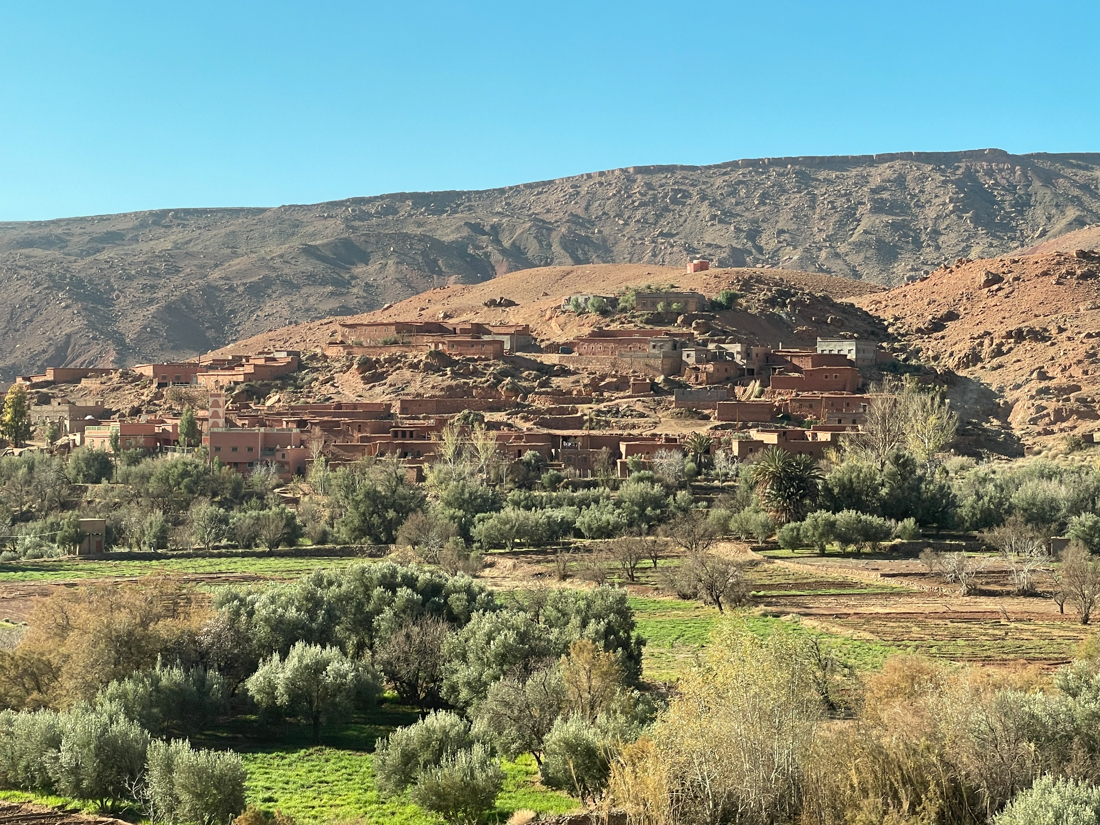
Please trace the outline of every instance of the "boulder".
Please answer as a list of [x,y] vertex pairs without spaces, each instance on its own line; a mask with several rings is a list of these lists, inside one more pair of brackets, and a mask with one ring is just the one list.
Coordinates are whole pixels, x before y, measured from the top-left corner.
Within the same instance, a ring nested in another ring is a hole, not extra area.
[[978,277],[978,284],[979,288],[985,289],[1000,283],[1004,280],[1003,276],[997,273],[985,269]]

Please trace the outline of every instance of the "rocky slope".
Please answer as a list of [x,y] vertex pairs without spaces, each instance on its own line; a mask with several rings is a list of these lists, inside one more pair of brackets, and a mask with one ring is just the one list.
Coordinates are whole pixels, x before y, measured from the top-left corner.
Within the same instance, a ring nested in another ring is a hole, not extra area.
[[29,223],[0,223],[0,284],[7,298],[0,310],[0,379],[49,365],[122,365],[187,356],[297,321],[367,311],[452,282],[471,284],[535,266],[599,263],[676,264],[699,254],[726,266],[772,266],[853,276],[880,283],[897,283],[961,255],[995,255],[1100,222],[1100,155],[1011,155],[995,150],[954,153],[748,160],[714,166],[629,168],[488,191],[402,194],[272,209],[169,210]]
[[[373,312],[348,317],[328,318],[273,330],[224,347],[213,354],[249,353],[281,348],[309,351],[323,346],[337,336],[337,321],[471,320],[486,323],[529,324],[537,338],[544,343],[568,341],[598,326],[637,325],[637,317],[627,323],[622,315],[579,315],[559,308],[564,296],[594,291],[610,296],[628,287],[652,284],[696,291],[712,296],[726,288],[743,295],[737,311],[720,314],[731,335],[755,344],[812,345],[818,336],[846,332],[875,338],[886,334],[879,320],[849,302],[854,297],[882,293],[883,287],[844,278],[788,270],[716,269],[689,275],[675,268],[637,265],[591,265],[571,267],[546,267],[506,274],[484,284],[442,286]],[[502,297],[516,306],[487,308],[484,303]]]
[[1009,428],[1026,443],[1062,435],[1090,435],[1100,429],[1100,283],[1100,253],[1080,251],[1074,254],[1059,252],[970,261],[964,259],[933,272],[929,277],[885,293],[856,298],[856,303],[884,319],[920,361],[960,377],[951,383],[951,394],[966,416]]

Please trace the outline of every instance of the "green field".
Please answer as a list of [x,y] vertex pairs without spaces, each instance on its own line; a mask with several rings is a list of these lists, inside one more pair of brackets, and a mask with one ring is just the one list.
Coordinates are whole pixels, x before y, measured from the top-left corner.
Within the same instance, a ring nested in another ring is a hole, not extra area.
[[160,575],[220,576],[235,575],[251,575],[267,578],[293,578],[320,568],[340,567],[365,561],[361,558],[345,556],[326,557],[228,556],[221,557],[186,557],[159,559],[121,560],[82,560],[71,558],[24,561],[0,564],[0,582],[57,582],[96,579],[121,579]]

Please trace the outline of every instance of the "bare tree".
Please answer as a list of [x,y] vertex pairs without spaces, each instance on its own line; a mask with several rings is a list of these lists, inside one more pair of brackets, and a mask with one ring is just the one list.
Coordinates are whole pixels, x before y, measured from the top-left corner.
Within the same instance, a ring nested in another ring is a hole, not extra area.
[[1092,611],[1100,598],[1100,562],[1096,561],[1083,546],[1074,544],[1063,553],[1060,574],[1062,586],[1066,595],[1066,599],[1078,613],[1081,624],[1089,624]]
[[608,542],[608,553],[628,581],[635,582],[637,577],[637,569],[642,562],[650,557],[650,545],[655,540],[637,536],[627,536]]
[[943,564],[942,554],[930,547],[926,547],[919,553],[919,560],[925,567],[929,575],[933,575],[937,573],[942,572]]
[[885,467],[889,456],[906,443],[905,418],[900,389],[900,383],[894,378],[872,389],[858,437],[851,442],[854,450],[863,454],[881,470]]
[[430,564],[438,563],[440,553],[447,544],[458,537],[458,528],[452,521],[430,512],[416,511],[409,516],[399,529],[396,538],[397,547],[410,547],[421,560]]
[[974,558],[964,552],[944,553],[942,557],[944,578],[948,583],[958,583],[960,590],[960,595],[971,595],[977,591],[977,575],[984,567],[984,563],[976,562]]
[[715,605],[721,613],[726,606],[734,607],[745,603],[748,599],[751,589],[744,575],[744,564],[709,552],[704,552],[691,555],[682,566],[683,583],[690,583],[694,588],[696,593],[705,603]]
[[906,426],[906,445],[911,453],[920,461],[927,462],[936,454],[947,448],[955,438],[959,422],[958,415],[950,409],[947,401],[940,392],[918,389],[915,384],[909,384],[902,397]]
[[1025,523],[1019,515],[1014,515],[1002,525],[981,534],[981,538],[985,543],[998,549],[1009,568],[1013,578],[1014,592],[1020,595],[1031,595],[1034,591],[1034,574],[1045,567],[1049,561],[1048,538],[1035,528]]
[[718,537],[716,529],[705,513],[697,510],[690,510],[676,518],[662,529],[662,533],[689,555],[694,555],[708,551],[714,544]]
[[681,484],[685,480],[684,463],[684,453],[677,449],[661,449],[654,452],[650,459],[650,465],[654,473],[668,484],[675,485]]
[[906,447],[919,461],[928,462],[935,454],[944,450],[954,440],[958,425],[958,415],[951,410],[942,392],[920,386],[912,379],[905,381],[895,378],[890,378],[872,389],[871,396],[858,437],[852,444],[852,448],[882,469],[893,452]]

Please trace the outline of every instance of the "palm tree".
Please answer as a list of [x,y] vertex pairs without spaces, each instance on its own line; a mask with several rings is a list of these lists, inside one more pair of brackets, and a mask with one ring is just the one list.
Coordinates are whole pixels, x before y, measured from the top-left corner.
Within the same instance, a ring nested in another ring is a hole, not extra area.
[[704,459],[709,455],[711,449],[714,445],[714,440],[707,434],[703,432],[694,432],[685,440],[684,445],[691,457],[692,463],[702,472]]
[[802,520],[818,499],[823,475],[815,459],[808,455],[794,455],[777,447],[773,447],[766,450],[750,470],[750,477],[764,506],[779,523]]

